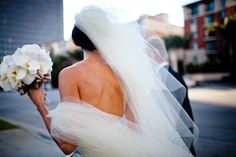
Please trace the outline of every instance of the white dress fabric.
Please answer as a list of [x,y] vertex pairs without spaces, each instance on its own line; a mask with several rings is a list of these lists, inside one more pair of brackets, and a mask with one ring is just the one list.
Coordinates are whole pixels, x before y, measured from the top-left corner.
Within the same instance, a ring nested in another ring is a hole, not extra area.
[[[120,23],[112,13],[94,6],[83,9],[76,17],[75,25],[83,31],[92,41],[98,49],[104,59],[117,75],[122,82],[126,103],[131,110],[134,116],[135,122],[128,121],[125,116],[121,118],[111,114],[106,113],[85,102],[60,102],[55,110],[50,111],[51,123],[51,133],[57,140],[64,140],[77,145],[82,157],[89,157],[190,157],[192,156],[188,148],[196,138],[198,133],[197,128],[182,108],[179,100],[176,99],[166,87],[170,76],[168,72],[164,70],[155,70],[159,65],[148,56],[146,43],[141,35],[139,28],[135,23],[124,24]],[[177,87],[172,80],[173,87]]]

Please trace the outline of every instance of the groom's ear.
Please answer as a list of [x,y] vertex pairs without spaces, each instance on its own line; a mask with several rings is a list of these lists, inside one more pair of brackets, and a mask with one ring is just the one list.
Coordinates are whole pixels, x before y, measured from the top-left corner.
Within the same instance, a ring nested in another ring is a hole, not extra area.
[[74,26],[73,30],[72,31],[72,39],[75,45],[79,46],[83,49],[91,51],[96,50],[96,48],[92,42],[84,32],[80,30],[77,26]]

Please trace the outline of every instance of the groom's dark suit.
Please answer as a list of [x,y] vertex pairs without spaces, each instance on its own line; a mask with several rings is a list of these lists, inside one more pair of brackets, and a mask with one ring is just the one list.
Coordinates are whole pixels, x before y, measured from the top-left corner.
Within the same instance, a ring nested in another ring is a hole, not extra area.
[[[184,80],[183,81],[183,77],[180,74],[176,72],[169,66],[165,67],[168,68],[168,71],[183,85],[186,89],[185,97],[183,102],[182,105],[183,108],[187,113],[192,120],[194,120],[193,117],[192,110],[190,104],[190,102],[188,96],[188,88]],[[191,145],[190,150],[193,155],[196,156],[196,153],[194,148],[193,145]]]
[[182,106],[192,120],[194,120],[193,117],[192,111],[191,109],[190,102],[188,96],[188,88],[185,82],[180,74],[176,72],[175,72],[169,65],[168,70],[182,85],[186,88],[186,94],[184,100],[182,104]]

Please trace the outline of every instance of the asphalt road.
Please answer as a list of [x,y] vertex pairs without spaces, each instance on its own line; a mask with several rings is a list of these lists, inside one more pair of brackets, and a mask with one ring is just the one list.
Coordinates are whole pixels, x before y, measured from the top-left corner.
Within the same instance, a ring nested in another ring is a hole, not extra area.
[[196,144],[196,148],[197,156],[200,157],[236,157],[236,108],[223,106],[219,104],[208,104],[196,102],[192,102],[192,107],[196,125],[199,127],[199,138]]
[[[0,118],[21,126],[24,128],[35,131],[43,133],[47,133],[46,128],[40,116],[35,107],[27,95],[21,96],[16,92],[11,92],[13,93],[0,93]],[[59,94],[57,90],[52,90],[47,93],[50,95],[48,95],[50,102],[48,105],[48,108],[51,109],[55,108],[59,100]]]
[[[200,135],[198,140],[196,144],[196,151],[198,157],[236,157],[236,107],[230,107],[223,104],[209,103],[197,102],[195,98],[192,102],[193,113],[194,115],[195,121],[200,131]],[[0,93],[0,119],[4,119],[10,122],[18,125],[26,129],[34,132],[41,136],[41,138],[50,140],[49,134],[48,134],[41,118],[36,110],[36,109],[27,96],[19,96],[18,93]],[[48,92],[51,103],[49,105],[49,110],[55,107],[59,99],[58,90],[52,90]],[[222,99],[227,99],[227,97],[222,97]],[[202,92],[200,90],[200,95]],[[191,96],[191,90],[190,93]],[[20,156],[20,154],[17,155]]]

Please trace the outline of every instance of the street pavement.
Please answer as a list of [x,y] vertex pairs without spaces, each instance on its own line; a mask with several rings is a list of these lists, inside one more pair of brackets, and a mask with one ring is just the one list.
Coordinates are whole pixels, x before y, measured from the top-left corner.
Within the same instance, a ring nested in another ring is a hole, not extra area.
[[236,117],[236,108],[230,107],[222,106],[219,104],[209,104],[196,102],[192,102],[192,107],[196,125],[198,126],[199,130],[199,138],[196,144],[196,148],[197,156],[200,157],[236,157],[236,121],[235,123]]
[[198,157],[236,157],[236,86],[231,84],[208,82],[202,83],[201,87],[191,88],[189,91],[189,97],[191,100],[191,104],[193,111],[195,122],[199,129],[200,133],[199,138],[196,144],[196,151]]
[[62,157],[64,156],[62,152],[58,149],[54,142],[50,139],[46,139],[40,136],[37,133],[29,131],[25,129],[12,129],[8,130],[0,131],[0,156],[3,157]]
[[[16,92],[10,92],[8,93],[0,93],[0,119],[7,121],[20,127],[22,129],[16,129],[0,131],[0,157],[59,157],[63,157],[65,156],[62,152],[56,145],[47,131],[42,119],[41,118],[35,107],[27,95],[21,96]],[[59,99],[59,95],[57,90],[52,90],[48,92],[50,101],[48,107],[50,110],[56,107]]]
[[189,93],[189,97],[190,97],[192,101],[196,101],[205,103],[223,106],[234,107],[236,107],[236,85],[234,84],[216,82],[218,83],[213,82],[209,82],[205,81],[207,82],[202,82],[200,87],[192,88],[190,88]]
[[[211,86],[209,87],[193,88],[189,90],[189,94],[196,124],[199,128],[200,132],[199,138],[196,144],[197,157],[236,157],[236,127],[235,123],[236,115],[236,88],[226,87]],[[14,92],[10,93],[0,93],[0,118],[13,124],[20,126],[20,129],[16,129],[0,131],[0,157],[36,157],[40,156],[53,157],[64,157],[63,153],[59,150],[47,132],[42,120],[35,107],[29,99],[28,96],[21,96],[17,93]],[[49,90],[48,95],[50,102],[48,106],[51,109],[55,108],[59,98],[58,90]],[[226,94],[225,91],[230,91],[231,94]]]

